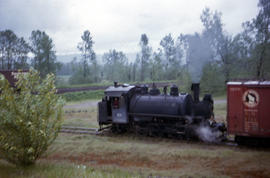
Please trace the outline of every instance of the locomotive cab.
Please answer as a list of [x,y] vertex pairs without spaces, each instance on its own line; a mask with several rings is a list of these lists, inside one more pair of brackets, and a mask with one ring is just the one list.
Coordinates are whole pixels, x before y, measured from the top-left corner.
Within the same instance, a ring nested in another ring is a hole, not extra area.
[[102,101],[98,103],[98,119],[99,125],[104,125],[112,123],[119,124],[126,124],[129,122],[128,115],[128,107],[129,95],[131,90],[133,91],[135,86],[130,86],[126,84],[122,85],[117,85],[117,83],[115,83],[115,85],[110,87],[105,90],[105,96],[102,100]]

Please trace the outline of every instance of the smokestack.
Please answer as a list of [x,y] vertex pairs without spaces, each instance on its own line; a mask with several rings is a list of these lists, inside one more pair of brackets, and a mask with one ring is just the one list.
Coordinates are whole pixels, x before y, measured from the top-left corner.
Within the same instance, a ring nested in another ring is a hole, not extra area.
[[200,83],[192,83],[191,88],[191,89],[193,92],[193,96],[194,102],[197,102],[195,103],[199,102],[200,88]]

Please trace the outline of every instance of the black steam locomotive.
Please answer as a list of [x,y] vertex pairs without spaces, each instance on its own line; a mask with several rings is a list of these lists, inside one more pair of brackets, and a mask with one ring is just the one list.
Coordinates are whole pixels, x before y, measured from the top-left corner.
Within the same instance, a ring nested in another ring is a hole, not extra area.
[[175,85],[171,85],[169,94],[166,87],[163,88],[163,93],[161,94],[159,89],[153,83],[153,87],[148,91],[148,86],[144,85],[140,86],[133,86],[126,84],[118,85],[116,81],[114,85],[105,90],[105,95],[101,102],[98,103],[98,122],[100,126],[100,129],[107,128],[109,126],[113,132],[120,133],[128,131],[132,131],[143,134],[165,136],[178,136],[186,138],[200,138],[207,141],[209,136],[213,139],[222,138],[226,130],[225,125],[214,121],[213,104],[213,100],[211,94],[206,94],[201,102],[199,99],[199,83],[192,84],[193,98],[190,94],[184,93],[179,93],[178,87]]

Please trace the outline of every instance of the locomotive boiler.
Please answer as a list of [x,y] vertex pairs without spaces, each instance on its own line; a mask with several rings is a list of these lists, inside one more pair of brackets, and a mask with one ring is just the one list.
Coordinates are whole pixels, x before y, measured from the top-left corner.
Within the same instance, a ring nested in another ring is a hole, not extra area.
[[219,124],[214,121],[213,104],[213,100],[211,94],[206,94],[200,102],[199,96],[199,83],[193,83],[191,88],[193,92],[193,96],[186,93],[181,93],[176,85],[172,85],[170,88],[170,92],[167,92],[168,88],[165,86],[163,89],[163,93],[153,84],[152,88],[149,90],[148,86],[144,85],[140,86],[134,86],[126,84],[119,85],[115,82],[114,86],[107,88],[104,93],[105,94],[101,102],[98,103],[98,122],[101,128],[107,125],[110,125],[113,132],[121,133],[128,131],[132,131],[139,133],[151,135],[170,136],[176,136],[188,138],[201,138],[201,128],[206,128],[211,133],[217,133],[216,137],[222,138],[221,137],[226,129],[224,124]]

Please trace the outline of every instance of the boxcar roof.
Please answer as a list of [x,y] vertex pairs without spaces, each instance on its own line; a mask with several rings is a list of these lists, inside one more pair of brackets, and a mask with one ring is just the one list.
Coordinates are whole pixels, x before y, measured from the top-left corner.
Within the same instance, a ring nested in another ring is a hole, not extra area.
[[248,81],[235,81],[227,82],[227,85],[265,85],[270,86],[270,81],[259,81],[252,80]]
[[19,73],[24,73],[30,71],[28,70],[0,70],[0,74],[1,74],[9,81],[10,85],[14,87],[16,82],[17,82],[16,75]]

